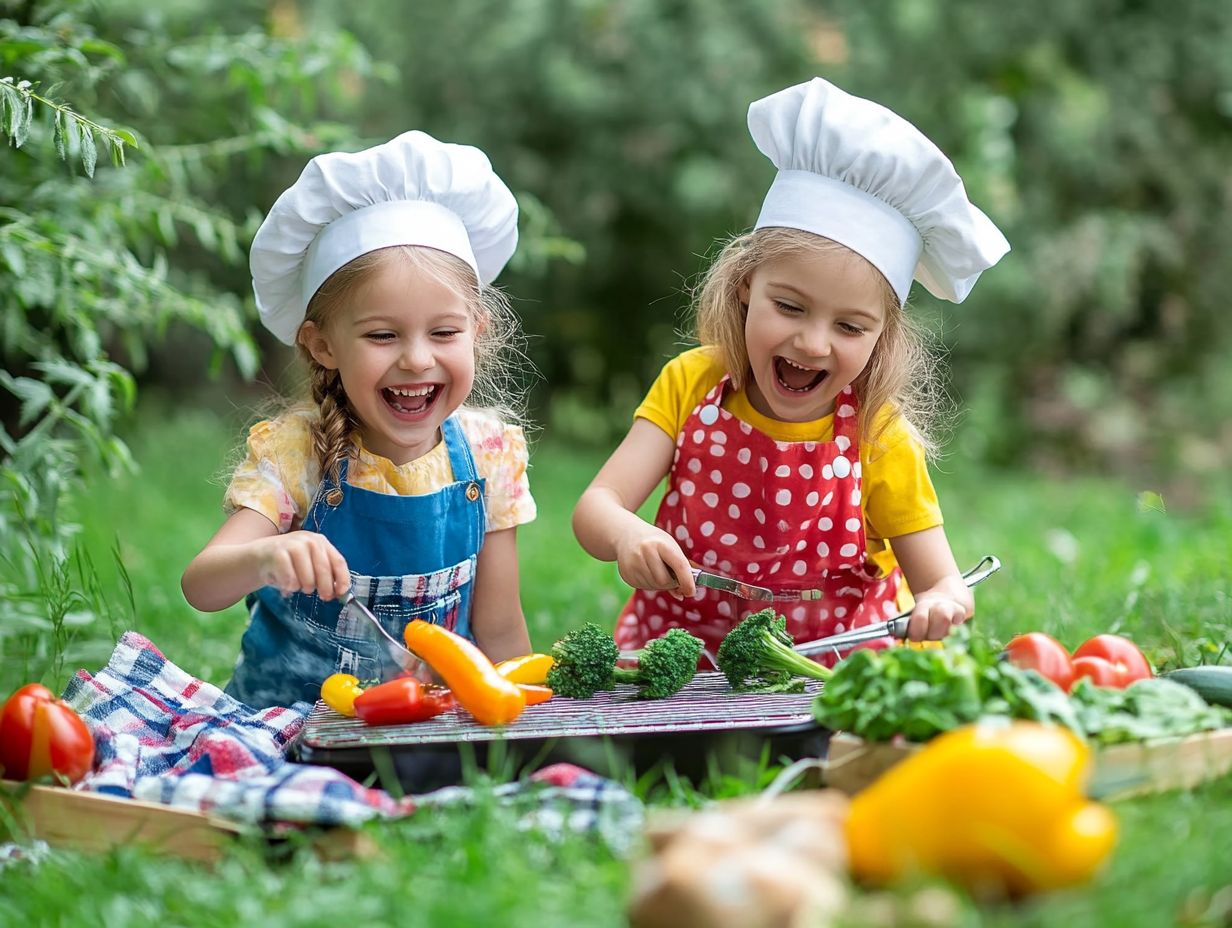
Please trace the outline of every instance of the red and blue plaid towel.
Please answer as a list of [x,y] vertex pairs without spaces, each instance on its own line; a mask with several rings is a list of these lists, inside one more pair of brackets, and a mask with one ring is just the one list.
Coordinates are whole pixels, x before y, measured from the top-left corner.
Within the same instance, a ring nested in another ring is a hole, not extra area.
[[[353,826],[375,817],[392,818],[408,814],[421,805],[445,805],[468,800],[469,790],[454,787],[417,797],[395,799],[382,790],[366,788],[333,768],[290,763],[284,753],[303,725],[312,706],[305,703],[256,711],[175,666],[145,637],[130,631],[122,636],[106,666],[95,675],[79,670],[63,696],[85,718],[97,745],[94,769],[76,788],[197,810],[244,822],[286,822]],[[615,846],[625,846],[642,822],[642,804],[619,784],[570,765],[557,765],[537,772],[529,781],[496,787],[502,799],[533,797],[534,811],[525,818],[528,824],[548,829],[598,833]]]

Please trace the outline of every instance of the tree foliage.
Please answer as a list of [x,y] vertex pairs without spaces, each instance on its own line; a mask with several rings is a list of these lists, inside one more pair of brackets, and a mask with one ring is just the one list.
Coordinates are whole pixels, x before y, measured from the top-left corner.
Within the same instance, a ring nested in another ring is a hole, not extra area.
[[1001,463],[1033,462],[1160,471],[1209,468],[1232,453],[1227,427],[1232,397],[1232,324],[1221,305],[1232,276],[1220,257],[1232,242],[1226,165],[1232,160],[1232,6],[1193,0],[1053,0],[1012,9],[970,0],[709,3],[705,0],[513,0],[504,4],[377,0],[340,10],[330,3],[302,4],[305,24],[321,30],[340,22],[401,73],[403,94],[360,101],[365,125],[416,126],[478,142],[518,188],[560,220],[560,232],[584,246],[584,262],[554,264],[540,280],[514,274],[505,278],[539,340],[535,355],[550,389],[552,431],[608,443],[619,430],[662,361],[676,349],[688,290],[718,239],[750,227],[774,171],[749,141],[744,118],[749,101],[817,73],[890,106],[915,122],[953,157],[973,197],[1006,232],[1014,249],[962,306],[939,305],[917,287],[914,308],[940,329],[965,419],[959,434],[966,452]]
[[749,141],[744,116],[751,100],[817,72],[812,42],[827,25],[801,3],[758,0],[727,4],[701,0],[517,0],[460,4],[449,0],[375,0],[340,11],[332,4],[305,5],[311,29],[338,21],[361,38],[375,56],[398,66],[404,93],[396,97],[365,97],[364,122],[416,127],[481,145],[525,202],[541,203],[560,224],[549,229],[581,244],[583,253],[545,265],[536,250],[521,248],[511,272],[502,277],[533,336],[532,356],[546,383],[538,406],[556,436],[605,443],[627,427],[632,410],[666,358],[678,349],[687,288],[716,239],[750,227],[774,170]]
[[256,215],[250,204],[231,208],[226,195],[236,175],[256,178],[273,155],[317,150],[324,140],[352,141],[352,131],[317,119],[326,102],[303,98],[323,72],[369,75],[368,60],[351,37],[342,33],[309,40],[281,40],[251,25],[236,35],[202,28],[198,9],[178,20],[171,12],[125,15],[121,6],[109,9],[109,35],[124,35],[123,45],[101,37],[89,18],[98,9],[91,4],[25,3],[16,18],[0,19],[0,131],[9,144],[0,150],[0,442],[0,596],[7,604],[5,633],[35,635],[54,627],[59,641],[66,617],[88,622],[89,612],[65,608],[48,576],[68,577],[65,563],[74,529],[62,506],[87,467],[131,467],[130,455],[115,430],[119,418],[133,405],[138,377],[172,332],[197,332],[193,356],[179,360],[205,374],[227,362],[247,378],[258,370],[258,353],[248,324],[244,288],[237,286]]
[[1142,473],[1211,471],[1232,453],[1232,365],[1232,320],[1224,307],[1232,275],[1224,256],[1232,245],[1230,165],[1232,156],[1232,5],[1195,0],[1050,0],[1021,6],[992,6],[970,0],[875,4],[841,0],[831,5],[848,35],[850,58],[840,74],[853,91],[875,97],[917,122],[953,155],[974,196],[1005,230],[1015,250],[980,283],[968,304],[944,310],[954,377],[970,414],[967,449],[1000,462],[1049,462]]

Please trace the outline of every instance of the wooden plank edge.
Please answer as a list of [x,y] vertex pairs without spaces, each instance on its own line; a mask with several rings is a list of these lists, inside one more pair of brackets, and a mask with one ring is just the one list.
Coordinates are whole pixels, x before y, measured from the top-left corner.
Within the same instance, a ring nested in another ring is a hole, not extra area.
[[[44,785],[0,781],[0,804],[30,836],[46,841],[49,845],[87,851],[104,851],[114,847],[139,843],[182,858],[209,863],[220,860],[230,843],[243,834],[261,834],[259,829],[205,813],[139,800]],[[371,837],[352,827],[327,827],[312,836],[311,845],[322,859],[368,858],[378,851]]]
[[[1232,772],[1232,727],[1175,738],[1166,738],[1097,747],[1094,752],[1089,791],[1100,798],[1121,798],[1174,789],[1191,789],[1207,781]],[[837,732],[831,736],[822,779],[825,784],[851,794],[865,788],[884,772],[919,749],[921,745],[908,742],[869,742],[846,733]]]

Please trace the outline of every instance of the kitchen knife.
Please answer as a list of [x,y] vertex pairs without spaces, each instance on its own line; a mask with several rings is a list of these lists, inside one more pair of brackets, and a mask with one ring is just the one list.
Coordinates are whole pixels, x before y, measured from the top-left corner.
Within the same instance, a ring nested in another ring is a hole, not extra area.
[[774,595],[770,589],[750,584],[697,568],[692,568],[692,573],[698,585],[722,591],[731,593],[743,599],[753,601],[773,601]]

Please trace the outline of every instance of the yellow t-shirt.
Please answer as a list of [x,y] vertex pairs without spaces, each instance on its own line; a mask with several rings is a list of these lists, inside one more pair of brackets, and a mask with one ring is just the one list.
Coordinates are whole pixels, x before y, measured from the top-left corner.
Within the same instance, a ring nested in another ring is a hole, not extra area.
[[[265,515],[283,533],[299,528],[322,478],[311,443],[310,428],[318,413],[310,407],[301,407],[251,426],[247,441],[247,456],[235,469],[224,498],[224,509],[229,515],[243,506]],[[523,430],[480,410],[464,408],[455,413],[471,448],[478,474],[485,479],[485,505],[488,531],[497,531],[532,521],[536,516],[536,505],[530,493],[527,475],[528,454]],[[408,496],[430,493],[456,481],[443,440],[421,457],[399,466],[359,445],[358,457],[348,466],[348,484],[376,492]]]
[[[882,416],[894,416],[887,423],[883,417],[876,425],[886,424],[874,445],[861,441],[862,506],[868,553],[885,572],[897,565],[888,539],[942,525],[943,519],[927,468],[925,452],[900,417],[884,410]],[[634,414],[657,425],[674,440],[678,436],[690,414],[726,372],[713,351],[705,346],[686,351],[667,363]],[[745,390],[728,391],[723,404],[725,410],[776,441],[797,442],[808,441],[825,442],[833,440],[833,415],[802,423],[780,421],[761,414],[751,404]]]

